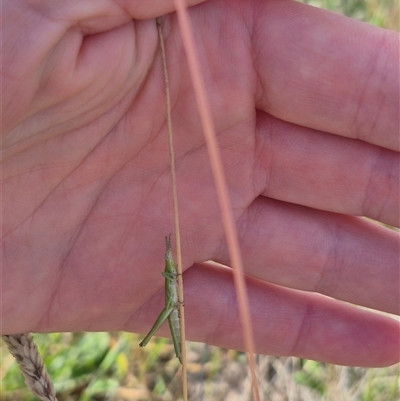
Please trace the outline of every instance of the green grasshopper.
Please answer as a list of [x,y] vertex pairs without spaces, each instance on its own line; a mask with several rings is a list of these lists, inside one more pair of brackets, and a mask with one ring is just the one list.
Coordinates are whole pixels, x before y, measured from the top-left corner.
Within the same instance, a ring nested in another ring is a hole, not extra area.
[[181,363],[181,344],[180,323],[179,308],[178,285],[177,278],[178,276],[177,267],[174,262],[172,256],[170,236],[165,238],[166,242],[165,265],[165,270],[161,273],[165,278],[165,307],[160,314],[149,332],[139,345],[142,347],[146,346],[150,339],[160,327],[167,318],[168,320],[176,355]]

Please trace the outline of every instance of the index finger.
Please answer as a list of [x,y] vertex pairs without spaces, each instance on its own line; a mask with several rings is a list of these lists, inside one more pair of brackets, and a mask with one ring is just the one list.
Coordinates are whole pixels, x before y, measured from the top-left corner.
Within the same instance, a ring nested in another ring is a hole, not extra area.
[[346,137],[358,139],[393,150],[399,150],[398,128],[399,124],[399,37],[396,33],[384,30],[319,9],[294,2],[274,1],[259,2],[252,33],[255,58],[254,64],[259,80],[257,87],[257,107],[272,115],[290,122]]

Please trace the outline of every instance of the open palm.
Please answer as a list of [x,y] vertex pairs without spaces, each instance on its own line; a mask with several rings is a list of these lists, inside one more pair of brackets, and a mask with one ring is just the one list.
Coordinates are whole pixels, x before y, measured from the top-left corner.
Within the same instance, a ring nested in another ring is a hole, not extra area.
[[[389,313],[398,313],[398,234],[357,216],[365,216],[396,226],[399,220],[398,88],[390,80],[397,80],[395,47],[397,35],[293,2],[212,1],[193,7],[190,12],[233,205],[248,282],[257,350],[265,353],[300,356],[344,364],[379,366],[397,362],[399,326],[389,318],[349,306],[345,301]],[[154,17],[172,10],[128,1],[40,2],[15,1],[4,4],[3,65],[3,199],[2,332],[104,330],[147,331],[163,306],[164,236],[174,231],[162,63]],[[243,348],[231,270],[201,263],[210,259],[229,265],[217,198],[176,16],[172,13],[163,18],[171,94],[182,240],[188,338],[234,348]]]

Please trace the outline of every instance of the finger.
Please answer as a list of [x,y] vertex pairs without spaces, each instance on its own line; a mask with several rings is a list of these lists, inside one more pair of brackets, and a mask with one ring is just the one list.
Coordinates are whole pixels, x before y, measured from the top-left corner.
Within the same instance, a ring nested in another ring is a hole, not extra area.
[[[174,0],[150,0],[145,2],[138,0],[122,0],[118,1],[110,0],[86,0],[78,2],[68,1],[40,0],[33,5],[23,1],[15,2],[15,5],[8,5],[7,10],[18,8],[20,12],[29,11],[32,19],[41,17],[48,20],[46,22],[54,22],[69,21],[69,26],[74,26],[88,34],[92,34],[106,31],[118,27],[132,19],[153,19],[174,11],[175,7]],[[189,0],[184,2],[188,7],[207,1],[205,0]]]
[[[34,9],[9,2],[6,10],[7,18],[16,22],[11,26],[6,26],[3,50],[3,57],[7,60],[2,71],[4,93],[8,94],[4,110],[7,117],[4,127],[6,131],[11,131],[14,126],[24,121],[17,132],[11,132],[6,139],[6,145],[11,145],[21,140],[21,133],[29,132],[32,137],[36,135],[42,139],[45,133],[53,135],[76,129],[102,115],[125,97],[142,81],[152,62],[157,45],[157,35],[154,20],[132,22],[132,17],[111,1],[107,2],[102,1],[95,7],[95,2],[65,2],[57,9],[58,2],[51,6],[46,2],[38,3]],[[35,119],[30,117],[44,110],[41,124]],[[78,110],[85,116],[84,120],[72,121]],[[75,99],[81,94],[80,102]],[[34,37],[35,41],[27,40]]]
[[[150,18],[155,18],[165,14],[170,13],[175,10],[175,4],[174,0],[153,0],[144,2],[140,0],[126,0],[121,2],[125,8],[129,10],[129,12],[137,18],[145,19]],[[187,7],[191,6],[205,2],[207,0],[184,0]]]
[[[374,367],[390,365],[399,361],[399,326],[394,320],[318,295],[299,292],[250,279],[247,282],[252,321],[257,352],[275,355],[290,355],[344,365],[367,366]],[[213,344],[224,347],[243,350],[243,343],[235,291],[230,270],[204,264],[193,267],[184,273],[186,330],[188,339]],[[152,322],[149,316],[153,315],[153,307],[158,303],[162,305],[162,294],[159,294],[159,299],[151,301],[151,309],[146,306],[136,313],[124,328],[126,330],[138,329],[137,321],[141,321],[139,331],[145,331]],[[168,328],[165,326],[159,330],[164,335],[168,335]]]
[[[315,292],[363,306],[399,314],[399,233],[361,218],[343,216],[314,210],[259,197],[250,208],[247,214],[237,225],[242,228],[240,232],[241,246],[246,273],[262,280],[301,290]],[[215,259],[229,265],[226,249]]]
[[257,114],[257,170],[255,175],[258,179],[261,195],[322,210],[351,215],[364,216],[395,226],[399,226],[400,180],[400,157],[399,153],[359,141],[322,133],[308,128],[303,128],[284,122],[262,112]]
[[[7,117],[3,126],[4,132],[9,132],[24,119],[26,125],[19,128],[19,132],[31,131],[33,136],[38,133],[48,132],[56,126],[60,132],[64,121],[66,126],[63,132],[74,129],[97,118],[119,102],[136,86],[140,85],[152,63],[157,46],[157,34],[154,20],[131,21],[135,19],[153,18],[173,10],[173,1],[133,2],[128,0],[116,2],[111,0],[68,2],[42,0],[31,4],[23,2],[8,2],[4,10],[7,20],[12,20],[14,25],[8,25],[3,36],[4,42],[2,53],[7,60],[2,71],[4,92],[8,94],[4,110]],[[55,105],[58,106],[47,112],[46,124],[38,126],[37,122],[29,119],[33,114]],[[83,106],[65,103],[82,92],[87,92],[82,102]],[[5,145],[10,146],[22,138],[12,131],[5,139]],[[75,124],[70,121],[77,109],[88,118]],[[194,0],[188,4],[197,4],[200,0]],[[35,37],[34,43],[27,38]],[[65,119],[60,122],[60,115]]]
[[254,65],[259,78],[257,89],[258,107],[263,110],[282,119],[316,129],[352,138],[362,139],[367,142],[394,150],[399,150],[399,139],[398,135],[399,113],[398,34],[374,27],[319,9],[292,2],[274,0],[266,2],[259,2],[252,34],[255,58]]

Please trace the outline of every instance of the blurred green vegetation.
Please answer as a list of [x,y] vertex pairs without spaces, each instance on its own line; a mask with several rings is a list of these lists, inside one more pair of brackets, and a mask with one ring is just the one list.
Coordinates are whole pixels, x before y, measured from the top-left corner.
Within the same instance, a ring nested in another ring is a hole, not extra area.
[[[144,349],[138,346],[142,336],[123,332],[108,333],[68,333],[36,334],[35,339],[55,387],[59,401],[180,401],[182,392],[180,363],[175,356],[172,341],[162,338],[154,338]],[[282,358],[259,355],[257,359],[260,393],[263,400],[287,400],[290,394],[296,394],[293,400],[316,401],[398,401],[400,397],[399,383],[400,366],[378,369],[337,366],[298,358]],[[244,353],[233,350],[227,350],[199,343],[188,343],[188,364],[189,392],[191,400],[226,401],[250,398],[247,361]],[[0,375],[2,386],[0,392],[2,401],[35,401],[34,397],[26,388],[22,375],[12,357],[7,353],[5,343],[0,343],[1,362]]]
[[[145,349],[140,349],[138,345],[140,339],[138,335],[127,333],[55,333],[34,335],[47,368],[54,383],[60,401],[117,400],[178,400],[181,389],[177,378],[179,363],[174,356],[173,348],[170,341],[163,338],[152,340]],[[277,383],[278,377],[289,383],[290,388],[305,394],[301,400],[362,401],[398,401],[400,397],[399,385],[400,371],[399,366],[381,369],[367,369],[343,367],[295,358],[278,358],[264,356],[259,365],[266,365],[266,381],[270,387],[270,391],[282,391],[282,383]],[[215,400],[228,398],[219,398],[211,388],[220,383],[222,388],[226,381],[231,386],[231,366],[245,365],[246,361],[242,353],[230,350],[224,350],[204,345],[198,352],[199,345],[192,344],[190,349],[200,353],[201,357],[199,361],[188,365],[189,373],[195,378],[193,388],[201,387],[196,399]],[[315,6],[329,9],[359,20],[398,31],[399,27],[399,2],[390,0],[304,0],[303,2]],[[12,357],[8,354],[5,345],[0,343],[0,377],[1,381],[0,394],[2,400],[31,401],[36,400],[26,388],[22,375]],[[292,367],[286,370],[289,361]],[[218,389],[219,394],[223,394],[223,389]]]
[[394,30],[399,32],[399,2],[396,0],[300,0],[300,2],[334,11],[352,18],[373,24],[377,26]]
[[[75,395],[74,400],[85,401],[92,400],[99,396],[103,399],[107,399],[114,393],[120,382],[126,376],[129,367],[128,354],[131,343],[131,333],[118,333],[117,337],[107,333],[52,333],[35,335],[35,340],[38,346],[46,367],[55,385],[56,392],[65,396]],[[6,347],[2,343],[0,373],[2,381],[2,399],[34,401],[36,399],[26,388],[22,374],[10,355],[6,355]]]

